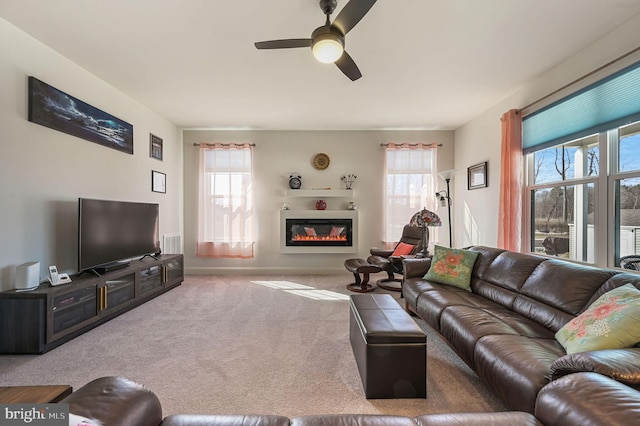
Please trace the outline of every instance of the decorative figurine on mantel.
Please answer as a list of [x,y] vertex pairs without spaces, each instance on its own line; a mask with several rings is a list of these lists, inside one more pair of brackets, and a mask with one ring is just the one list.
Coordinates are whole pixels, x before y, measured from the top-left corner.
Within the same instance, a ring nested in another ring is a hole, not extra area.
[[344,175],[341,177],[341,181],[343,181],[347,190],[351,190],[354,182],[357,178],[358,177],[354,174],[347,174],[349,175]]
[[302,184],[301,177],[301,175],[297,173],[292,173],[289,177],[289,187],[292,189],[300,189]]

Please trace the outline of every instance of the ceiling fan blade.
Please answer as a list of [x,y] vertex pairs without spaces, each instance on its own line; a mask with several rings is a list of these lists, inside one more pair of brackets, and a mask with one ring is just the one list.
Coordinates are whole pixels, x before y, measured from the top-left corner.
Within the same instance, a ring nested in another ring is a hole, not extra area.
[[354,61],[345,50],[342,55],[335,63],[340,70],[349,78],[354,81],[362,77],[361,73]]
[[258,49],[274,49],[291,48],[310,47],[313,40],[306,38],[308,39],[292,39],[274,40],[258,42],[255,43],[255,47]]
[[345,36],[368,12],[376,2],[376,0],[350,0],[339,13],[332,25],[342,32]]

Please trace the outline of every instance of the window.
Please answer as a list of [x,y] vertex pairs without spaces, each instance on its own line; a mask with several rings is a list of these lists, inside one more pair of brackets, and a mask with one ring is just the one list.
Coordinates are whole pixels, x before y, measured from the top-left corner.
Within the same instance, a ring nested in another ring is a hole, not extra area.
[[[533,152],[527,155],[527,190],[531,224],[529,238],[531,251],[596,264],[619,266],[621,257],[640,254],[640,121],[629,125],[608,130],[600,133]],[[606,158],[613,159],[607,164]]]
[[219,257],[252,258],[254,243],[253,231],[252,172],[252,150],[250,145],[220,144],[205,144],[200,147],[200,180],[197,257]]
[[594,199],[599,168],[598,158],[598,136],[596,135],[538,151],[530,155],[530,175],[528,176],[531,214],[531,251],[566,257],[576,260],[593,262],[593,231]]
[[616,244],[615,264],[619,265],[620,258],[632,255],[640,255],[640,122],[623,127],[616,132],[612,132],[611,137],[615,143],[614,148],[617,153],[616,160],[618,173],[613,174],[614,201],[614,209],[615,213],[614,220],[614,240]]
[[[384,242],[387,247],[393,246],[401,237],[403,228],[415,213],[425,207],[430,210],[434,210],[435,204],[435,173],[437,145],[411,144],[387,144],[385,150],[385,190],[384,195],[385,223]],[[435,234],[433,240],[437,240]]]
[[526,155],[526,207],[528,211],[530,250],[604,266],[619,266],[621,257],[640,253],[640,136],[640,61],[523,118],[522,126],[523,151]]

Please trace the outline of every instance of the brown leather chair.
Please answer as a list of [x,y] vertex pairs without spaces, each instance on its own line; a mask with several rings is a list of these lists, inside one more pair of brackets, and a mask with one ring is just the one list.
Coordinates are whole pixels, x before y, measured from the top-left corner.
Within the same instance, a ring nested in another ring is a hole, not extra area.
[[377,285],[383,289],[395,291],[402,291],[401,284],[384,284],[387,283],[401,283],[402,279],[395,277],[395,274],[403,274],[402,256],[393,256],[394,252],[401,243],[409,244],[414,246],[409,255],[414,255],[421,251],[422,247],[422,228],[408,225],[405,225],[399,243],[392,249],[386,249],[374,248],[370,249],[370,255],[367,260],[368,263],[379,267],[388,274],[387,278],[378,281]]

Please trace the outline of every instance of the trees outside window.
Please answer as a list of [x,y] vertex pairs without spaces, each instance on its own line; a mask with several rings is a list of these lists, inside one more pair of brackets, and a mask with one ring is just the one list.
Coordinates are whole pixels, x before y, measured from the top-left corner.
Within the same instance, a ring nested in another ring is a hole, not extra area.
[[634,254],[640,255],[640,122],[632,124],[536,151],[527,155],[527,208],[530,213],[529,242],[531,251],[586,262],[612,266],[617,266],[621,257]]

